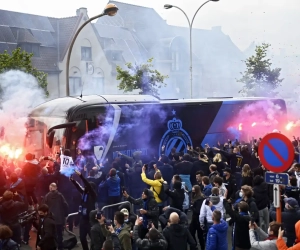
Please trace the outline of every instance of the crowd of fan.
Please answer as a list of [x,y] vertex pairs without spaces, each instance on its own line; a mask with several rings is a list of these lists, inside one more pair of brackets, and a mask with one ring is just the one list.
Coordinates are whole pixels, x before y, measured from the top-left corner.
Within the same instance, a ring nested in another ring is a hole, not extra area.
[[[265,182],[263,177],[266,169],[261,165],[257,151],[260,140],[252,140],[249,144],[235,140],[212,148],[208,145],[201,149],[188,146],[187,153],[177,153],[175,147],[167,156],[164,145],[159,160],[154,159],[146,164],[142,162],[141,152],[135,152],[132,157],[121,154],[111,163],[98,164],[94,157],[87,157],[79,153],[76,163],[78,171],[68,177],[60,173],[61,156],[52,157],[41,157],[39,161],[31,154],[26,154],[26,163],[20,168],[2,163],[0,170],[0,195],[2,196],[0,204],[0,249],[19,249],[21,244],[28,244],[30,237],[30,230],[37,230],[36,249],[41,250],[64,249],[69,242],[63,240],[63,231],[66,226],[69,232],[73,232],[74,226],[79,228],[79,236],[82,250],[118,249],[127,250],[146,249],[185,250],[189,244],[190,249],[228,250],[228,228],[232,225],[232,249],[240,250],[253,249],[300,249],[300,212],[299,208],[300,164],[295,163],[288,172],[290,176],[289,186],[281,186],[282,223],[276,222],[276,211],[273,205],[273,187]],[[69,149],[64,151],[63,156],[71,156]],[[66,223],[67,214],[75,213],[79,215],[69,217]],[[20,222],[20,218],[27,218]],[[87,236],[90,242],[89,246]]]

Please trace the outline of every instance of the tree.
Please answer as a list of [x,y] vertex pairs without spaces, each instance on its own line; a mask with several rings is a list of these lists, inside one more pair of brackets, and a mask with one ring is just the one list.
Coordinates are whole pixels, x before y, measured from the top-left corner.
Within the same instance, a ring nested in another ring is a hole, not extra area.
[[279,93],[275,91],[280,85],[283,80],[284,79],[280,79],[281,68],[277,68],[271,69],[272,64],[270,60],[271,59],[267,59],[267,50],[272,45],[264,43],[262,45],[256,46],[255,55],[250,57],[245,61],[247,69],[242,73],[242,78],[237,81],[244,84],[244,87],[238,92],[245,96],[261,96],[274,97]]
[[36,78],[41,88],[43,88],[46,96],[50,95],[49,94],[47,90],[47,74],[41,71],[39,71],[34,67],[33,67],[31,59],[33,55],[32,53],[29,53],[23,50],[23,51],[20,48],[14,49],[10,55],[7,51],[4,51],[4,53],[0,54],[0,73],[2,73],[8,70],[13,70],[11,69],[19,70],[32,75]]
[[155,69],[153,69],[153,63],[152,65],[153,58],[151,58],[144,64],[138,65],[130,63],[126,63],[127,69],[123,69],[119,66],[116,67],[117,73],[117,80],[122,80],[118,86],[119,90],[124,90],[124,93],[131,92],[136,89],[140,90],[138,94],[147,94],[152,95],[156,97],[160,97],[158,91],[163,85],[165,88],[166,84],[165,85],[164,80],[169,77],[167,75],[163,75]]

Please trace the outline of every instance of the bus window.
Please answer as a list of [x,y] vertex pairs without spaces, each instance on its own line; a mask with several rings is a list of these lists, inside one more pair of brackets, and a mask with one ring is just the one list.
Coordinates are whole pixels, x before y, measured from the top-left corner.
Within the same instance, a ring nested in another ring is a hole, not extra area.
[[57,147],[51,149],[46,146],[46,142],[45,139],[48,129],[58,124],[64,123],[65,119],[64,118],[52,117],[40,117],[38,118],[32,118],[30,119],[35,121],[33,126],[32,120],[31,122],[31,126],[28,128],[27,135],[25,143],[26,143],[26,151],[29,152],[33,153],[38,157],[48,155],[50,154],[53,155],[57,152],[57,148],[64,146],[63,143],[63,129],[59,130],[55,130],[54,140],[53,144]]

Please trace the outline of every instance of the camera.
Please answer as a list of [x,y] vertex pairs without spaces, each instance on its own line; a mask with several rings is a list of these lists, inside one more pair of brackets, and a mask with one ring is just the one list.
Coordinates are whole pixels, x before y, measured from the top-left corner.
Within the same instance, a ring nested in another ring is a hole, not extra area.
[[26,211],[18,215],[18,223],[22,226],[24,226],[29,223],[32,222],[32,221],[37,219],[37,211]]
[[126,190],[125,186],[121,186],[123,187],[120,189],[122,189],[122,193],[124,193]]

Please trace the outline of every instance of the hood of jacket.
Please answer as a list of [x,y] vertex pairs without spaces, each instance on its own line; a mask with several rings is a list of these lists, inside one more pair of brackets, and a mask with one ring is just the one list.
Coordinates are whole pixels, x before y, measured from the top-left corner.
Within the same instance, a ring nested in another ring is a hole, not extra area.
[[45,218],[46,219],[50,219],[54,221],[55,221],[53,213],[49,212]]
[[169,232],[176,237],[183,237],[185,233],[185,229],[186,230],[184,226],[179,224],[172,224],[167,228],[171,231]]
[[150,200],[150,199],[154,199],[154,194],[152,190],[148,189],[147,199]]
[[2,207],[6,210],[10,210],[14,207],[14,203],[16,203],[12,200],[10,200],[2,202]]
[[219,196],[210,196],[209,198],[213,205],[215,205],[219,204],[220,200],[221,200]]
[[260,194],[262,194],[268,192],[268,186],[266,182],[263,181],[258,184],[253,186],[254,192]]
[[53,200],[58,199],[56,198],[60,197],[59,192],[56,190],[52,190],[54,191],[50,191],[47,195],[47,198]]
[[215,224],[212,226],[216,231],[220,233],[225,233],[223,232],[227,231],[228,227],[228,224],[223,220],[221,220],[219,224]]
[[98,210],[92,210],[89,215],[89,219],[90,223],[92,226],[98,223],[99,224],[98,220],[96,219],[97,211]]

